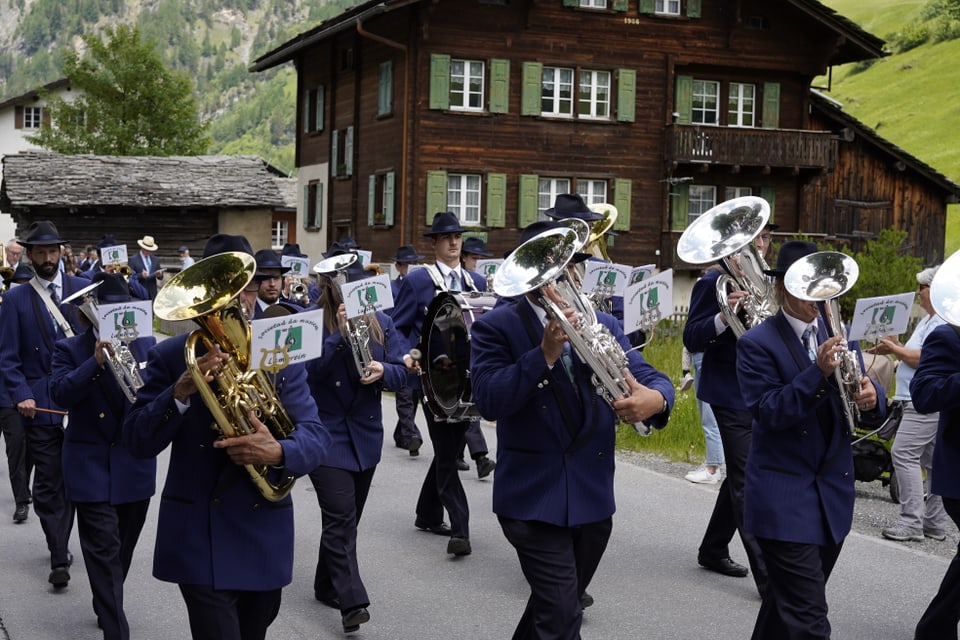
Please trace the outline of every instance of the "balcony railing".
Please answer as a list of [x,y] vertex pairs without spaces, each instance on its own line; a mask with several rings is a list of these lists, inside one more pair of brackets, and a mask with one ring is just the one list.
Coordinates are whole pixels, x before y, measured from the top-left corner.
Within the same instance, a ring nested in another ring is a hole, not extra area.
[[831,132],[800,130],[736,128],[689,125],[673,125],[667,128],[666,152],[668,161],[679,164],[694,163],[747,166],[784,167],[803,169],[832,170],[835,165],[837,143]]

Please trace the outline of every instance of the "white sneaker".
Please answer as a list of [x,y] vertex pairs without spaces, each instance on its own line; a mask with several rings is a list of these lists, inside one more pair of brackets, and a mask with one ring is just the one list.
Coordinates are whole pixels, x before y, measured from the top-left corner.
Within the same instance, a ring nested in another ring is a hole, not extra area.
[[693,483],[704,484],[715,484],[719,482],[721,478],[721,474],[719,468],[712,473],[704,466],[689,472],[684,476],[686,480]]
[[689,390],[693,385],[694,380],[691,374],[688,373],[683,377],[679,386],[679,390],[682,392]]

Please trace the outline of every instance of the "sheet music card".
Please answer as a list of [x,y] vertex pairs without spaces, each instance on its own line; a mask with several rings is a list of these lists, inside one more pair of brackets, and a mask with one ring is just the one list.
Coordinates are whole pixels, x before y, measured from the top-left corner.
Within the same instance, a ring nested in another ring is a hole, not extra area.
[[365,314],[392,308],[394,303],[389,275],[384,274],[378,276],[344,284],[341,289],[346,311],[347,318],[353,318]]
[[585,267],[585,273],[581,289],[583,293],[588,294],[598,289],[603,289],[605,294],[609,296],[618,296],[623,295],[631,272],[633,268],[629,266],[595,260],[589,260],[584,263]]
[[876,342],[885,337],[904,333],[907,328],[915,296],[914,292],[900,294],[858,299],[856,304],[848,340],[859,340],[864,339],[872,342]]
[[674,313],[673,292],[673,270],[669,269],[654,276],[628,286],[624,293],[624,333],[628,334],[641,329],[648,330],[655,326],[662,319],[670,316]]
[[111,340],[115,339],[128,343],[138,338],[153,336],[153,323],[152,300],[132,300],[128,302],[103,304],[97,307],[100,340]]
[[110,265],[122,265],[128,263],[128,257],[126,245],[114,245],[116,246],[105,247],[100,250],[100,257],[101,265],[105,266]]
[[323,309],[317,309],[310,311],[271,318],[255,319],[251,321],[251,338],[250,367],[274,373],[294,363],[302,363],[321,356],[323,340]]

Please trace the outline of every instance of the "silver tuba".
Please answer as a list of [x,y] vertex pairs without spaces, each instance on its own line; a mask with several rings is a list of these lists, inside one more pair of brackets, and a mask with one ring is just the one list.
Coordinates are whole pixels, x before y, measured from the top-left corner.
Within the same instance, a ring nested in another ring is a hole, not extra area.
[[[840,315],[838,298],[849,291],[855,284],[859,276],[859,267],[853,258],[842,253],[831,251],[821,251],[803,257],[790,266],[784,275],[784,288],[792,295],[802,300],[817,302],[829,336],[847,337]],[[859,392],[862,373],[857,355],[848,348],[847,340],[843,340],[844,350],[839,354],[840,364],[833,372],[840,391],[842,409],[851,435],[855,434],[860,417],[859,408],[852,397]]]
[[945,260],[936,273],[930,285],[930,302],[937,313],[948,323],[956,327],[960,327],[960,251],[957,251]]
[[[368,364],[374,359],[370,347],[370,325],[365,313],[354,318],[348,318],[346,322],[347,327],[344,337],[349,343],[360,378],[365,378],[371,375]],[[313,269],[315,273],[331,277],[337,286],[343,300],[342,289],[343,285],[347,282],[346,271],[358,258],[357,253],[344,253],[323,260],[314,265]]]
[[[533,292],[548,315],[559,323],[578,358],[590,368],[596,392],[609,403],[630,396],[630,388],[622,372],[628,363],[625,351],[605,326],[598,322],[593,309],[580,292],[567,279],[559,280],[574,254],[583,250],[584,242],[577,230],[568,226],[550,229],[526,241],[508,256],[498,270],[494,279],[494,291],[501,296],[518,296]],[[653,429],[643,421],[632,425],[639,435],[648,436]],[[577,310],[576,320],[571,324],[562,309],[571,307]],[[554,300],[554,294],[559,296],[559,300]]]
[[[768,222],[771,209],[767,201],[758,197],[746,196],[723,202],[697,217],[682,234],[677,244],[677,256],[689,264],[708,264],[721,260],[726,272],[717,281],[717,299],[725,319],[737,337],[774,314],[771,281],[763,272],[769,269],[763,257],[753,244],[753,240],[760,234]],[[728,302],[729,294],[740,289],[748,294],[737,308],[731,308]]]

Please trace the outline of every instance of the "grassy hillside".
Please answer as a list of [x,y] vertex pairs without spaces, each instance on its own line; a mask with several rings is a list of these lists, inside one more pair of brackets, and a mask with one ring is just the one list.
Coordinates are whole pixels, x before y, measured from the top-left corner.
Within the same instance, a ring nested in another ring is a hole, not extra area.
[[[901,52],[902,43],[925,31],[932,34],[960,27],[932,17],[931,4],[925,0],[872,0],[868,3],[858,0],[822,0],[830,7],[861,25],[864,29],[886,40],[893,54],[869,65],[847,65],[834,69],[830,95],[841,102],[847,111],[888,139],[953,180],[960,182],[960,92],[960,67],[956,63],[960,58],[960,38],[936,42],[933,36],[922,45]],[[945,255],[960,248],[960,204],[948,208]]]

